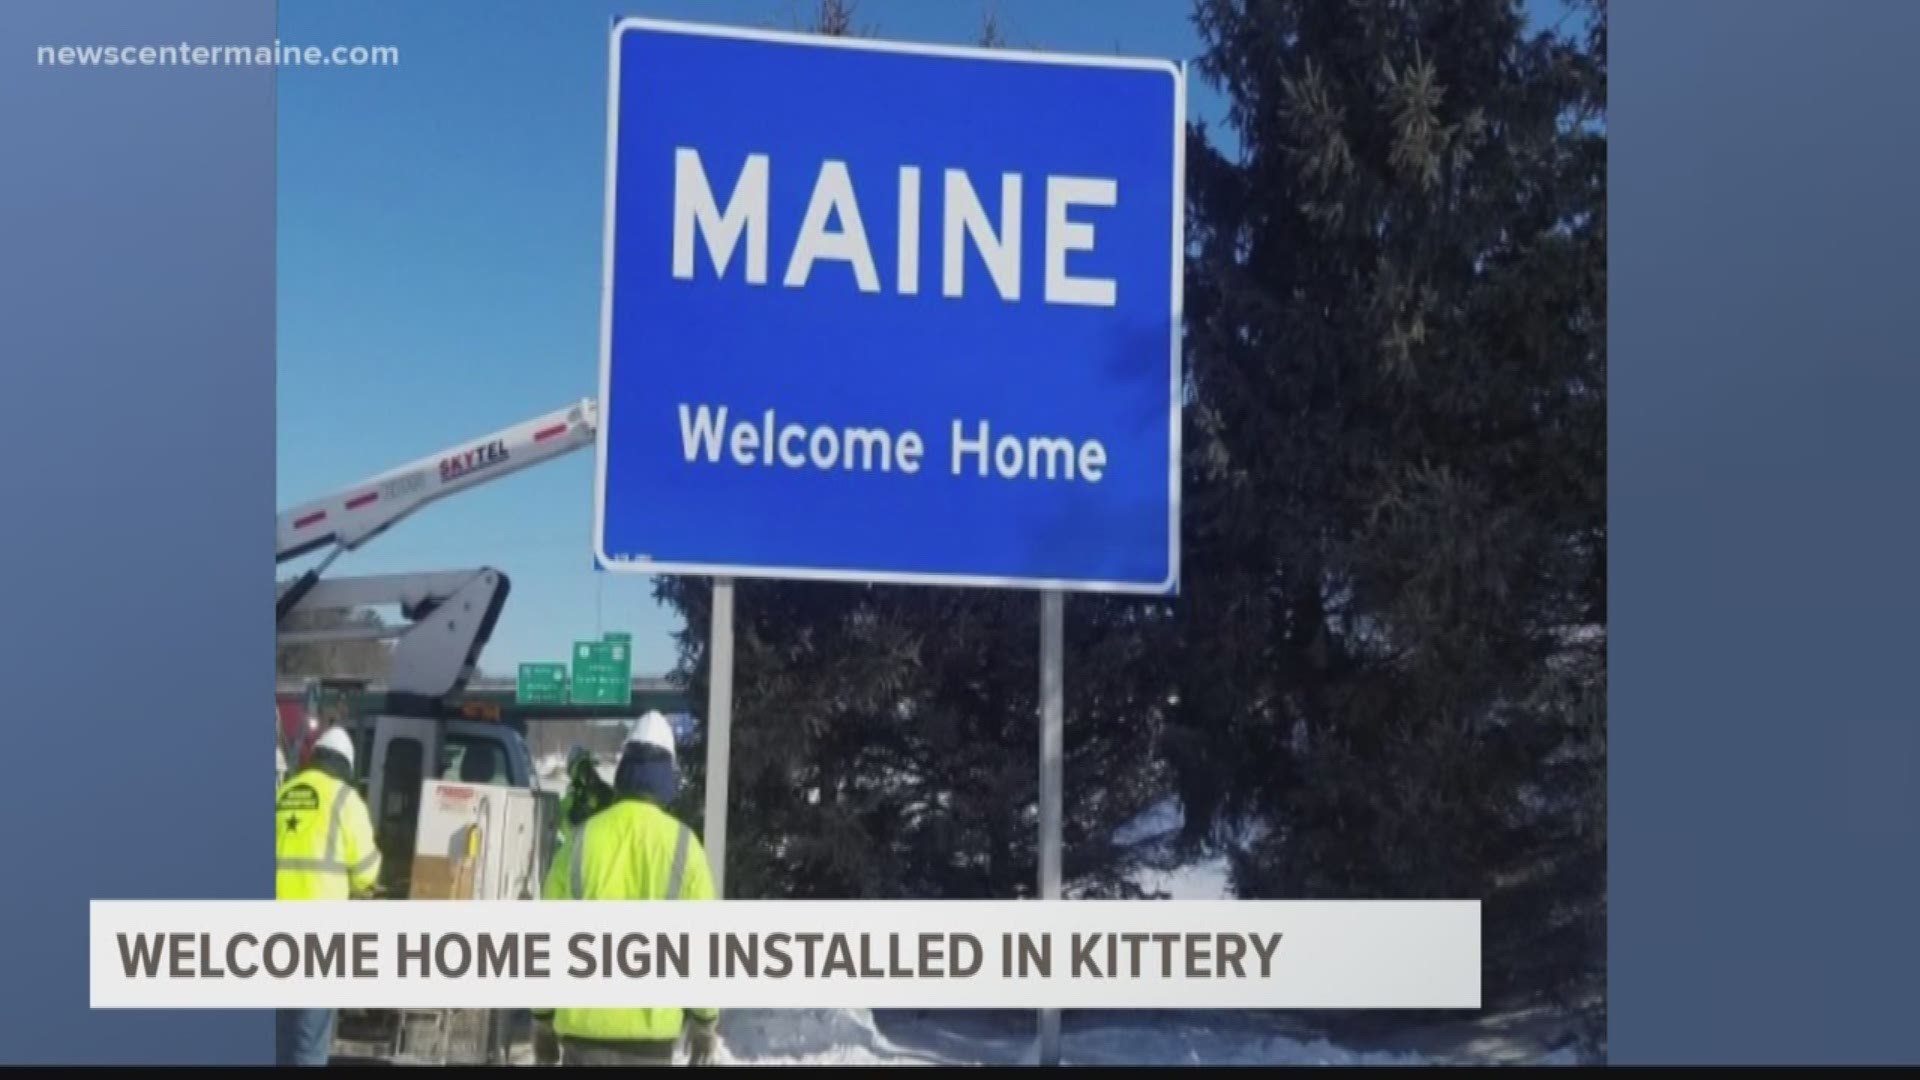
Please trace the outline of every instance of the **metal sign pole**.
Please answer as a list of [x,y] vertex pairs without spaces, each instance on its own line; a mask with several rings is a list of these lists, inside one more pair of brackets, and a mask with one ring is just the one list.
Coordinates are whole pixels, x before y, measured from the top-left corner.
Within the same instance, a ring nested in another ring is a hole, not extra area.
[[708,707],[704,845],[709,863],[715,897],[724,898],[726,830],[727,817],[734,643],[733,617],[734,601],[734,581],[723,577],[713,580],[710,640],[709,703]]
[[[1039,869],[1040,898],[1045,901],[1059,900],[1061,891],[1062,814],[1063,765],[1063,592],[1047,589],[1041,597],[1040,688]],[[1060,1064],[1060,1012],[1056,1009],[1042,1010],[1039,1021],[1040,1064],[1046,1067]]]

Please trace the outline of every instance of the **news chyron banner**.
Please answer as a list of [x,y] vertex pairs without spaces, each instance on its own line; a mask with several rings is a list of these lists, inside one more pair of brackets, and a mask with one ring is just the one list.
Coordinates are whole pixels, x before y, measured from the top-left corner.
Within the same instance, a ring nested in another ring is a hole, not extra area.
[[1474,901],[968,901],[478,902],[399,900],[324,902],[128,900],[92,902],[90,917],[90,1004],[95,1009],[414,1008],[521,1008],[534,1001],[577,1007],[855,1008],[1302,1009],[1475,1009],[1481,1005],[1481,905]]

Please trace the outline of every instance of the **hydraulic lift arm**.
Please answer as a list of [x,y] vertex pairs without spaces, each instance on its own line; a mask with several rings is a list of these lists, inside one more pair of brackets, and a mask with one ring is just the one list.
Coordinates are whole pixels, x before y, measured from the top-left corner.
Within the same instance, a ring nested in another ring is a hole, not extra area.
[[430,503],[591,445],[597,432],[597,402],[585,398],[571,406],[396,468],[277,514],[276,561],[280,564],[333,544],[327,558],[282,590],[277,606],[277,621],[285,617],[339,555],[356,549]]
[[586,398],[570,406],[397,468],[279,513],[277,523],[277,562],[285,562],[334,543],[340,551],[352,551],[431,502],[565,455],[594,443],[597,427],[597,402]]
[[282,630],[278,640],[285,644],[392,638],[397,640],[386,685],[391,710],[412,713],[464,685],[474,673],[481,650],[490,636],[510,590],[508,579],[496,570],[482,570],[371,576],[320,581],[310,586],[291,609],[344,609],[397,604],[408,624],[401,626],[357,626],[320,630]]
[[278,589],[275,624],[279,626],[297,611],[399,605],[408,626],[279,631],[279,641],[289,643],[374,637],[397,639],[388,691],[391,699],[430,701],[457,690],[473,672],[481,649],[491,634],[510,587],[505,575],[493,569],[364,577],[322,581],[321,576],[339,555],[356,549],[432,502],[592,445],[597,432],[597,403],[589,399],[416,461],[277,514],[277,564],[332,546],[324,561]]

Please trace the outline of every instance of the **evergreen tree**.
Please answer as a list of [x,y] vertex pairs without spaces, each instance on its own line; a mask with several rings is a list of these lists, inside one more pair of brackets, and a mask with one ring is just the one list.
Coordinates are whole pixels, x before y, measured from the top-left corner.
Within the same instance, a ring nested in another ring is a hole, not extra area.
[[1193,400],[1186,418],[1185,583],[1178,606],[1180,716],[1169,746],[1195,833],[1247,818],[1265,827],[1235,861],[1243,896],[1485,898],[1490,989],[1551,986],[1596,973],[1604,941],[1605,311],[1604,8],[1580,8],[1585,34],[1532,33],[1512,0],[1199,0],[1195,17],[1207,48],[1200,70],[1228,95],[1232,146],[1196,127],[1190,144],[1187,345]]

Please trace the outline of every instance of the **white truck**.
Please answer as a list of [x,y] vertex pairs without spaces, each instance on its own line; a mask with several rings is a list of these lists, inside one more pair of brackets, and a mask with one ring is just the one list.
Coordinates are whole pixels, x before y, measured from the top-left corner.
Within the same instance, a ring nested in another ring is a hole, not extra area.
[[[382,893],[390,897],[409,896],[424,794],[443,781],[535,791],[539,781],[524,739],[511,727],[465,716],[447,704],[472,678],[511,588],[506,575],[492,568],[339,578],[322,576],[340,555],[359,548],[433,502],[593,445],[597,423],[597,404],[591,399],[423,458],[277,514],[277,564],[326,550],[320,564],[280,586],[275,609],[280,644],[374,637],[392,639],[390,674],[374,696],[378,706],[344,721],[354,735],[360,784],[373,818],[383,860]],[[501,1012],[458,1010],[342,1011],[335,1056],[396,1062],[494,1064],[506,1060],[513,1017]],[[375,628],[291,629],[292,616],[306,611],[398,607],[402,623]],[[530,872],[501,887],[524,894],[494,899],[536,898],[541,874]],[[543,846],[530,862],[543,871],[548,853]],[[534,830],[544,840],[551,828]]]

